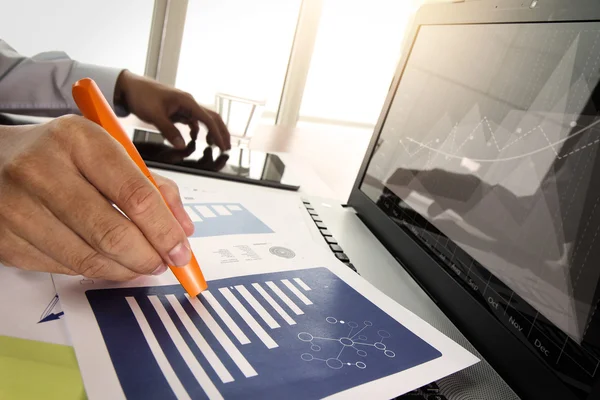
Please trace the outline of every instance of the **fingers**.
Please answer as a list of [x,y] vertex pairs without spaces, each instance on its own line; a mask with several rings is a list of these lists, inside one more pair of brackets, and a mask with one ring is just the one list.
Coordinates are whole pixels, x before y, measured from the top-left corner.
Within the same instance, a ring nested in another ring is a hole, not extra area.
[[10,231],[6,230],[1,233],[3,238],[0,244],[0,254],[6,254],[2,261],[5,265],[12,266],[17,266],[22,269],[26,270],[71,275],[76,275],[76,272],[58,263],[25,240]]
[[186,145],[184,140],[180,132],[164,111],[159,112],[161,113],[154,115],[153,122],[156,127],[162,134],[175,148],[180,149],[184,149]]
[[91,184],[108,199],[115,203],[131,220],[167,264],[177,266],[183,266],[188,264],[191,258],[191,250],[184,230],[167,206],[159,191],[141,171],[127,155],[122,147],[104,132],[96,135],[89,135],[87,139],[96,143],[90,143],[85,150],[79,152],[75,162],[80,171]]
[[[17,215],[13,216],[12,222],[9,227],[16,235],[25,239],[34,247],[41,250],[48,257],[69,270],[87,277],[119,281],[132,280],[140,275],[100,254],[90,247],[85,241],[66,226],[46,209],[35,204],[33,198],[23,197]],[[56,264],[50,263],[51,268],[57,269]],[[25,258],[22,252],[15,256]],[[39,229],[40,225],[45,229]],[[26,261],[24,259],[14,261]]]
[[[70,178],[70,186],[68,192],[52,184],[48,184],[47,195],[43,196],[45,206],[61,221],[71,230],[84,240],[93,250],[138,274],[151,274],[158,269],[163,267],[164,262],[161,257],[148,241],[138,227],[118,211],[92,186],[80,175],[73,174]],[[63,171],[62,176],[68,176],[69,171]]]
[[183,229],[187,236],[191,236],[194,231],[194,224],[185,210],[183,205],[178,187],[173,181],[169,179],[153,173],[153,176],[158,185],[160,192],[167,203],[173,214]]
[[223,150],[230,150],[231,148],[231,142],[230,133],[227,127],[218,113],[208,110],[208,111],[219,127],[223,140],[225,147],[220,149]]
[[199,125],[198,121],[193,119],[189,119],[187,123],[190,128],[190,136],[192,140],[194,143],[197,139],[199,131]]
[[222,150],[228,150],[231,148],[230,141],[230,134],[227,128],[218,114],[202,107],[195,101],[191,95],[178,96],[182,106],[189,110],[194,118],[203,123],[207,128],[209,132],[209,136],[213,139],[216,145]]

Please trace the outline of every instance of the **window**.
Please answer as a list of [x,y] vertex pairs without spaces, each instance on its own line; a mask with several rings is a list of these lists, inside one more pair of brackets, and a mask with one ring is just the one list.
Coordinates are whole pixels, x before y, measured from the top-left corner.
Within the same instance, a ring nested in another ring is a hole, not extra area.
[[312,61],[300,110],[300,121],[356,125],[365,127],[374,126],[378,118],[398,63],[405,34],[411,17],[421,0],[377,0],[366,2],[350,2],[343,0],[325,0]]
[[64,51],[72,58],[81,62],[128,69],[139,74],[144,73],[154,2],[146,0],[108,0],[93,2],[74,0],[51,1],[43,0],[20,0],[3,2],[0,18],[0,37],[22,54],[29,56],[46,51]]
[[190,0],[188,8],[176,82],[177,87],[192,93],[198,102],[208,106],[214,106],[216,93],[225,93],[233,96],[266,101],[266,109],[272,117],[271,124],[278,108],[294,35],[301,0],[272,1],[268,0]]

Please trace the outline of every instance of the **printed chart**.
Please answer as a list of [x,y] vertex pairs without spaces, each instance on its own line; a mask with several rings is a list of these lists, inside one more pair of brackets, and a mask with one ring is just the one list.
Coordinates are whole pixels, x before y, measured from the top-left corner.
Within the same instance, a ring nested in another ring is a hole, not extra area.
[[185,204],[184,207],[193,222],[195,227],[195,231],[192,237],[209,237],[239,234],[252,234],[273,233],[273,230],[264,223],[242,205],[238,203],[195,203],[193,204]]
[[416,366],[440,357],[440,352],[415,335],[324,267],[301,270],[262,274],[209,281],[209,289],[197,298],[189,298],[179,285],[139,288],[99,289],[89,290],[86,294],[99,326],[121,386],[127,398],[275,398],[304,399],[321,398]]

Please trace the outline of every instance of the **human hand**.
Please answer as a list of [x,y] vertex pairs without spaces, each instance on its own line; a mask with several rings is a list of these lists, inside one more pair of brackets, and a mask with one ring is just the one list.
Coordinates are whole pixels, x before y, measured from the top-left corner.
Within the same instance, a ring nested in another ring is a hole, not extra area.
[[[143,275],[158,274],[167,270],[166,264],[182,266],[190,262],[191,252],[186,235],[193,233],[193,224],[184,209],[175,183],[156,176],[160,191],[146,178],[120,145],[100,126],[81,117],[68,116],[56,119],[42,125],[6,127],[0,128],[0,262],[25,269],[113,280],[129,280]],[[115,208],[113,203],[126,214],[127,218]],[[163,196],[171,209],[172,213],[164,202]]]
[[216,145],[223,151],[231,149],[229,131],[218,114],[199,105],[190,94],[181,91],[167,86],[153,80],[136,75],[126,70],[118,78],[115,89],[115,104],[122,105],[142,120],[156,126],[169,142],[179,149],[185,148],[185,143],[179,131],[174,124],[178,122],[187,124],[190,128],[190,134],[193,140],[197,138],[200,122],[208,128],[207,143]]

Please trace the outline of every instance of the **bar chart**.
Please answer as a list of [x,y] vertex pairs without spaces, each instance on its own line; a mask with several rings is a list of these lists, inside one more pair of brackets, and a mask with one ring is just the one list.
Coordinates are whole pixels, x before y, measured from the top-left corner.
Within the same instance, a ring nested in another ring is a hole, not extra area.
[[326,268],[312,268],[303,270],[261,274],[210,281],[209,289],[196,298],[189,298],[179,285],[138,288],[98,289],[86,292],[126,398],[136,399],[155,398],[257,398],[321,398],[352,387],[411,368],[441,356],[440,352],[415,335],[372,303]]
[[195,231],[192,237],[209,237],[239,234],[251,234],[274,233],[269,227],[241,204],[237,203],[195,203],[193,204],[185,204],[184,208],[195,226]]

